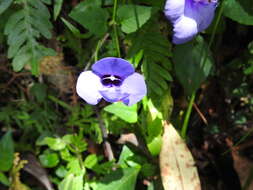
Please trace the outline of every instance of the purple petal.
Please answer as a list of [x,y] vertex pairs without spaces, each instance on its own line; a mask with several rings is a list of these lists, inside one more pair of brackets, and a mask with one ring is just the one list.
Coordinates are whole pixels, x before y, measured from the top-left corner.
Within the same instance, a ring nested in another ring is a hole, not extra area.
[[121,100],[126,98],[130,95],[127,93],[122,93],[121,89],[119,87],[115,87],[116,86],[112,87],[109,87],[111,88],[105,87],[101,90],[100,91],[101,94],[106,101],[110,102],[114,102],[121,101]]
[[135,73],[131,75],[124,80],[122,85],[120,88],[123,94],[124,93],[129,94],[129,96],[123,99],[122,98],[123,103],[129,106],[130,106],[138,102],[139,101],[146,95],[147,91],[146,85],[143,76],[137,73]]
[[167,0],[165,6],[164,12],[166,17],[173,23],[178,19],[184,14],[185,0]]
[[92,67],[92,71],[101,77],[105,75],[112,75],[121,77],[123,79],[134,73],[134,67],[130,63],[123,59],[119,58],[111,57],[107,57],[109,58],[104,58],[96,62]]
[[173,37],[173,43],[177,44],[181,44],[186,42],[192,39],[197,33],[202,31],[206,29],[211,23],[214,17],[216,6],[217,8],[217,0],[167,0],[165,6],[164,12],[166,17],[172,22],[174,28],[173,29],[174,32]]
[[188,17],[183,16],[183,17],[174,24],[174,26],[173,33],[174,31],[173,38],[173,43],[177,44],[181,44],[191,40],[198,32],[197,24],[195,20]]
[[197,23],[198,27],[198,31],[200,32],[206,29],[211,23],[214,17],[216,6],[217,8],[217,0],[211,0],[211,2],[208,2],[208,0],[201,0],[197,1],[191,0],[186,0],[185,7],[185,16],[194,19]]
[[99,77],[91,71],[85,71],[80,74],[77,81],[76,90],[78,95],[88,103],[94,105],[95,105],[100,101],[102,97],[100,93],[99,94],[99,90],[103,88],[103,87],[100,81],[100,77]]

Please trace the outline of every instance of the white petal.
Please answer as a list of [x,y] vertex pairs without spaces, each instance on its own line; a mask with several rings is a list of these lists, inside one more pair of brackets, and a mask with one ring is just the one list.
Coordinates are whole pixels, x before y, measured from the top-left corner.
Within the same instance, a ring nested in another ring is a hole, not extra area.
[[173,33],[174,31],[173,38],[173,43],[177,44],[181,44],[191,40],[198,32],[198,28],[197,23],[194,19],[188,17],[182,16],[174,25]]
[[167,0],[165,5],[164,12],[166,17],[173,23],[182,16],[183,16],[184,12],[185,4],[185,0]]
[[99,92],[100,89],[102,89],[102,85],[100,81],[100,78],[91,71],[85,71],[80,74],[77,81],[76,90],[78,95],[88,103],[94,105],[98,103],[102,97],[100,93]]

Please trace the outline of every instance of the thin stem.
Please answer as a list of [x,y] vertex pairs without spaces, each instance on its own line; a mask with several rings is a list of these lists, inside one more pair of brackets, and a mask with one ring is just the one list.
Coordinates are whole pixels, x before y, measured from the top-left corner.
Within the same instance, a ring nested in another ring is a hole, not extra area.
[[114,0],[113,14],[112,19],[113,29],[114,37],[115,45],[117,53],[117,56],[120,57],[121,57],[120,48],[118,34],[117,27],[116,16],[117,10],[118,0]]
[[196,94],[194,91],[191,96],[189,104],[187,110],[184,120],[183,125],[181,131],[181,135],[184,140],[186,138],[186,134],[188,126],[189,120],[192,110],[193,105],[195,98]]
[[106,157],[107,156],[109,161],[113,160],[114,159],[114,155],[112,149],[112,148],[108,140],[107,141],[108,137],[108,136],[106,128],[100,114],[99,108],[97,107],[95,107],[96,114],[99,121],[99,126],[101,130],[103,139],[103,143],[105,152]]
[[98,41],[95,51],[92,55],[88,63],[87,63],[85,68],[84,71],[87,71],[91,65],[91,64],[94,57],[95,63],[98,59],[98,53],[101,48],[109,36],[109,33],[106,33],[104,37],[102,39]]

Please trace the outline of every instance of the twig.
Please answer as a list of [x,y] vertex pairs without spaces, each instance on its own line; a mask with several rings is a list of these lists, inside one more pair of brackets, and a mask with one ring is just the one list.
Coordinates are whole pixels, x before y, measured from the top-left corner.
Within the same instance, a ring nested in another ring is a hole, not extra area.
[[107,131],[106,129],[103,121],[100,114],[99,108],[96,105],[95,109],[97,117],[99,121],[99,125],[102,133],[103,138],[103,142],[105,151],[105,155],[107,156],[109,161],[113,160],[114,159],[114,155],[110,144],[108,140],[107,141],[108,137]]
[[193,106],[195,110],[196,110],[200,117],[206,125],[208,125],[208,121],[207,120],[198,107],[194,102],[193,105]]

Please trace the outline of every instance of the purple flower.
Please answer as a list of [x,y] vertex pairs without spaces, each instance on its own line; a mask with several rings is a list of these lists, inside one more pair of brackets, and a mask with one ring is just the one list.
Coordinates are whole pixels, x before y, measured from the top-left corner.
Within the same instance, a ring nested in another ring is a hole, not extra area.
[[167,0],[165,6],[164,12],[166,17],[170,20],[173,25],[173,33],[174,31],[173,38],[173,43],[177,44],[181,44],[191,40],[197,33],[202,31],[204,30],[209,26],[213,19],[215,10],[217,6],[217,1],[219,0]]
[[130,63],[125,60],[120,58],[108,57],[109,58],[104,58],[96,62],[92,67],[92,71],[85,71],[80,74],[77,81],[76,89],[78,95],[88,103],[94,105],[98,103],[102,98],[109,102],[115,102],[122,101],[124,104],[129,106],[134,104],[141,100],[147,93],[146,85],[143,76],[135,72],[134,73],[134,68]]

